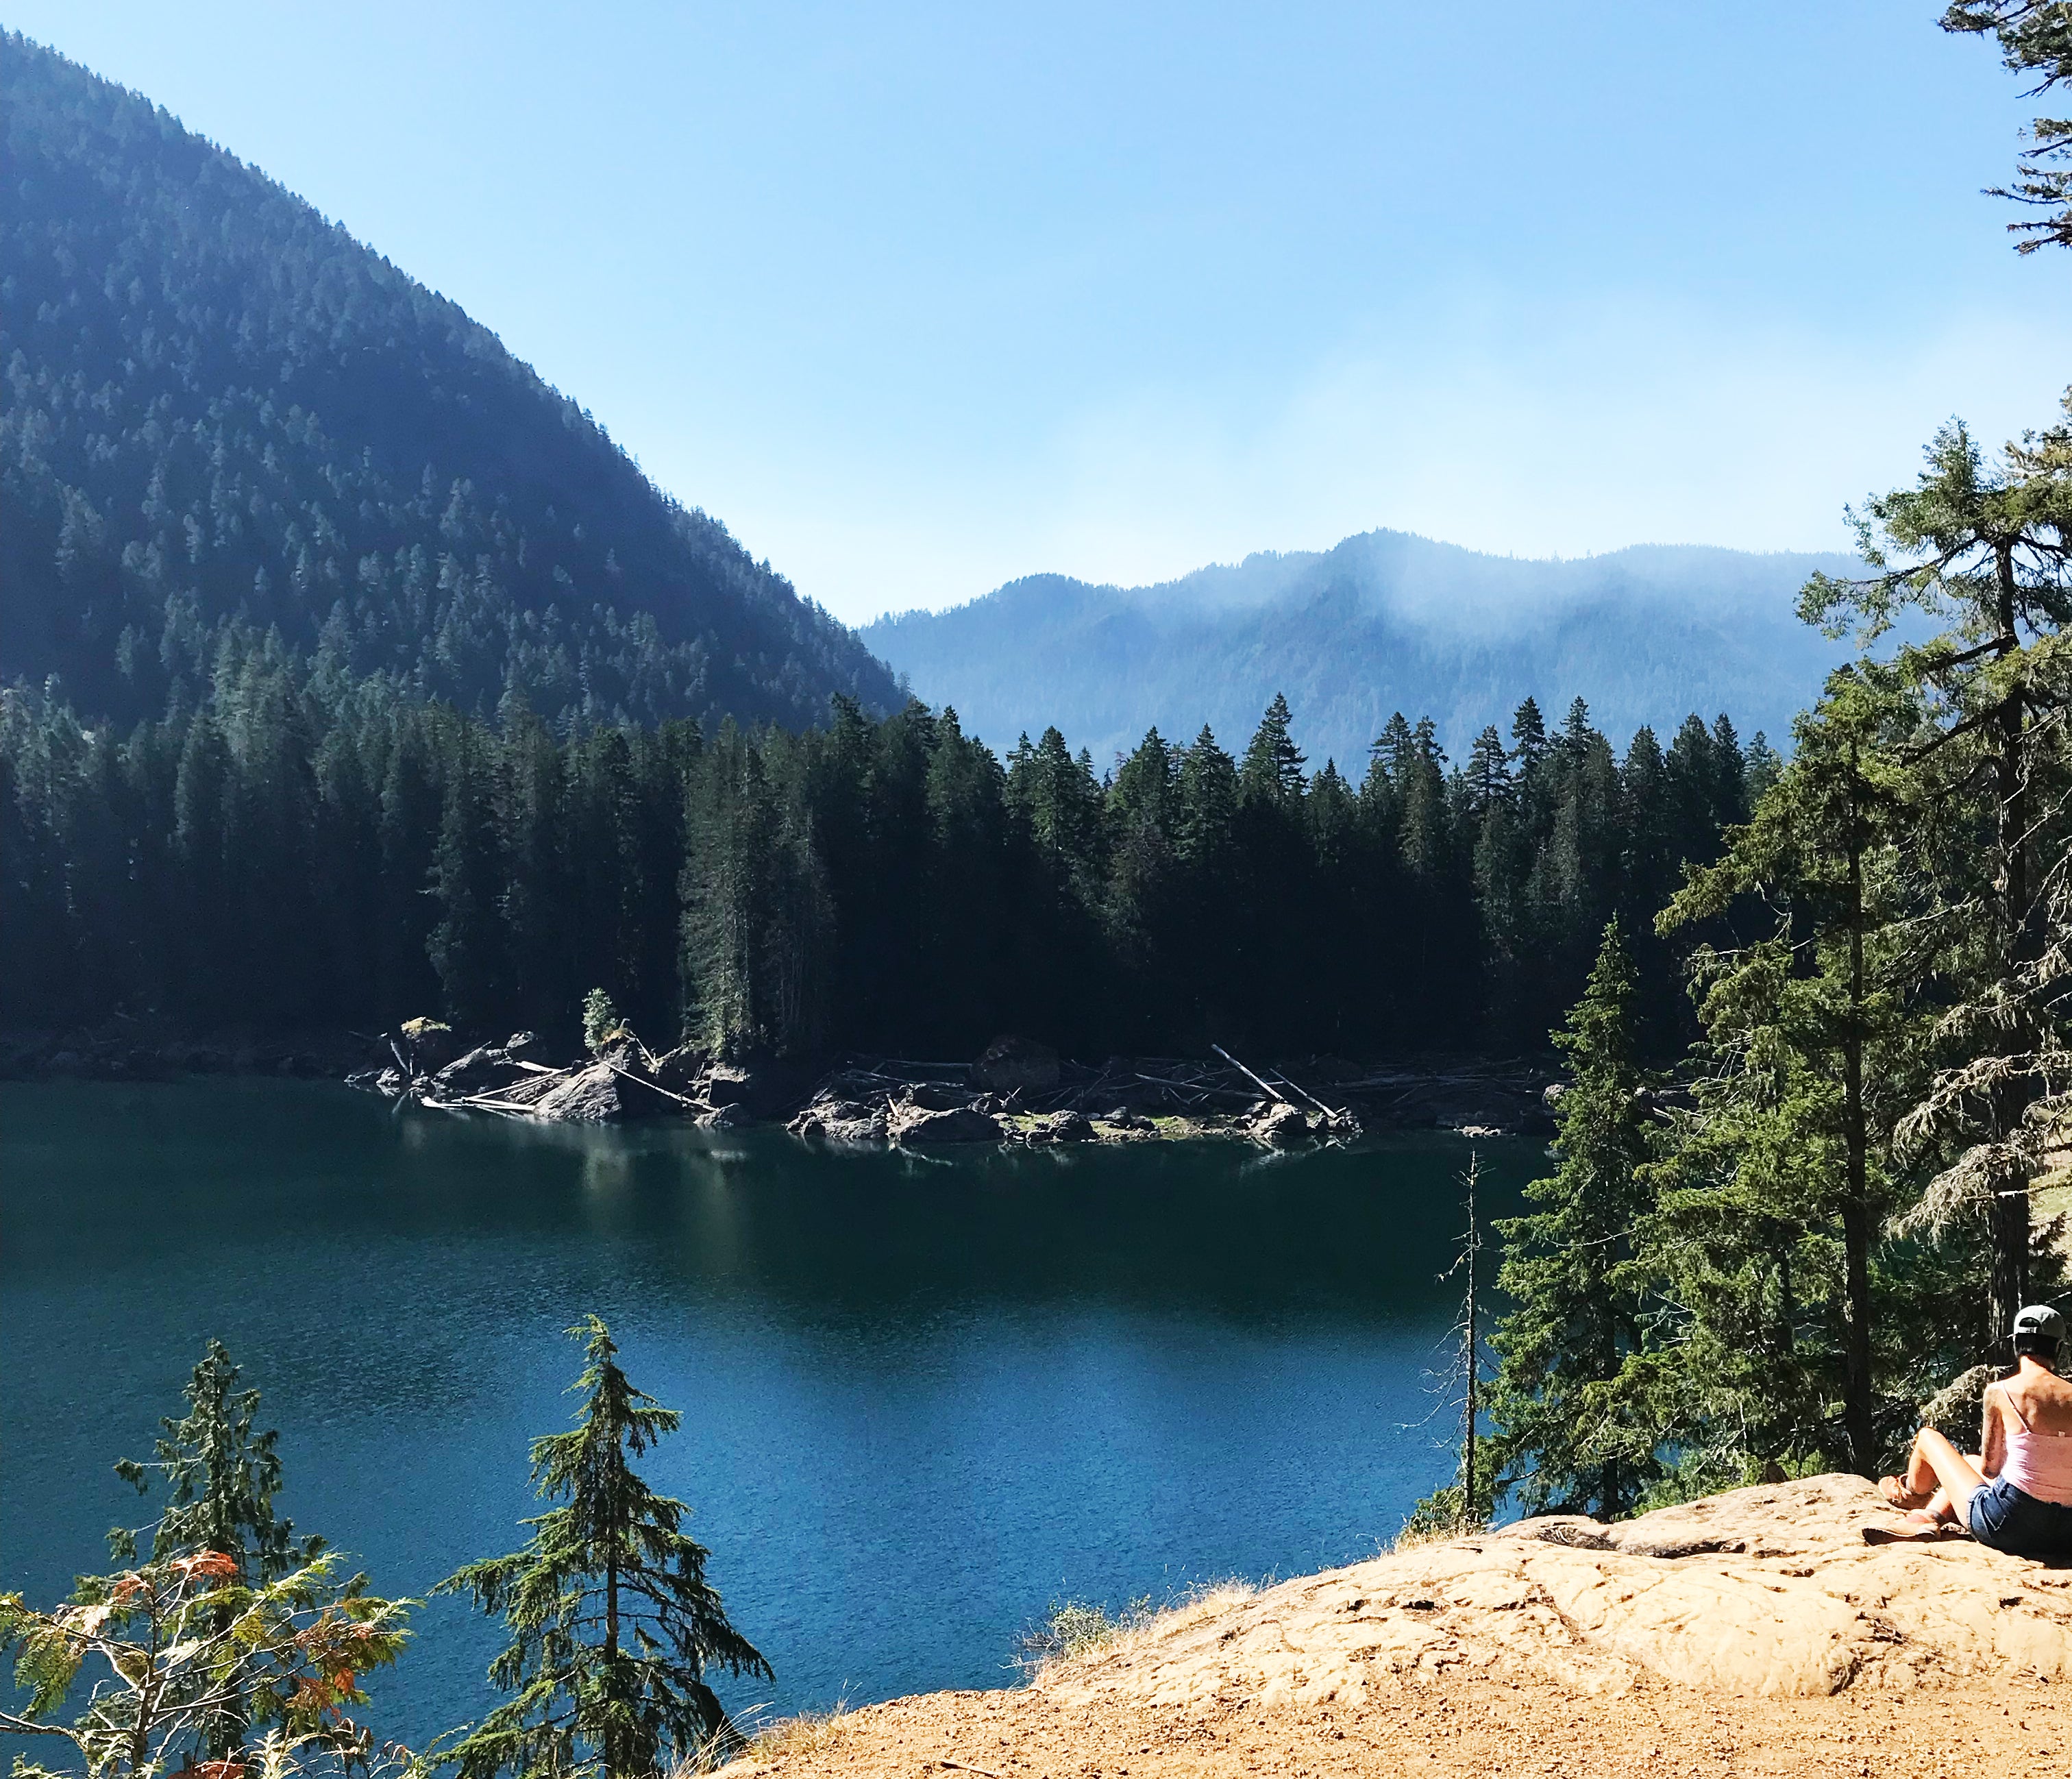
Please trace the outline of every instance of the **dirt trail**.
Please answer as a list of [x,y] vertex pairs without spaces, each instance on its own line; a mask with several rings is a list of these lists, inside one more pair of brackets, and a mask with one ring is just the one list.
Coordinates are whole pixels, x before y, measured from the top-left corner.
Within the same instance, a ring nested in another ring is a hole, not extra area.
[[733,1774],[1058,1776],[1282,1773],[1724,1774],[2066,1773],[2072,1705],[2072,1572],[1994,1555],[1965,1541],[1866,1547],[1863,1526],[1892,1523],[1868,1483],[1830,1476],[1731,1493],[1610,1528],[1578,1520],[1540,1521],[1486,1537],[1425,1546],[1170,1615],[1097,1652],[1053,1665],[1025,1689],[899,1699],[756,1752]]

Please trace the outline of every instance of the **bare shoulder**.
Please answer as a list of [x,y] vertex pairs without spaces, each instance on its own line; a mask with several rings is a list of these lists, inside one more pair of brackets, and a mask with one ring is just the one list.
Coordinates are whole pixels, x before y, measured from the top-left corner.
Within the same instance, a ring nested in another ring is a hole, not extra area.
[[[2040,1367],[2025,1366],[2022,1371],[1998,1386],[1997,1393],[2037,1431],[2056,1434],[2072,1434],[2072,1382]],[[1988,1401],[1996,1392],[1988,1391]]]

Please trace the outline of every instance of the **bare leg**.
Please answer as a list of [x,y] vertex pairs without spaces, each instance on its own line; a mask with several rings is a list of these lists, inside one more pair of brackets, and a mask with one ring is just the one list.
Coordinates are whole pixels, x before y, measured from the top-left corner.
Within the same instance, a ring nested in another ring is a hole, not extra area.
[[[1938,1485],[1923,1511],[1947,1525],[1956,1523],[1956,1515],[1947,1492]],[[1964,1454],[1965,1461],[1984,1476],[1981,1457],[1977,1454]]]
[[1937,1497],[1929,1511],[1947,1515],[1960,1525],[1967,1522],[1970,1499],[1984,1483],[1975,1459],[1959,1452],[1947,1438],[1933,1428],[1924,1428],[1915,1436],[1905,1476],[1908,1488],[1918,1493],[1936,1492]]

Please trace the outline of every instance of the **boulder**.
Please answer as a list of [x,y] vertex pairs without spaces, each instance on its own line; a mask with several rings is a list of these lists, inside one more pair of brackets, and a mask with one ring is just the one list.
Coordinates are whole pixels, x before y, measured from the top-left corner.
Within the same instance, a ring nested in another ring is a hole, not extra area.
[[552,1078],[550,1086],[530,1104],[534,1116],[551,1122],[596,1123],[618,1122],[628,1115],[621,1088],[623,1078],[602,1060],[568,1077]]
[[1020,1090],[1030,1093],[1050,1092],[1058,1086],[1060,1077],[1059,1060],[1055,1051],[1032,1040],[1004,1035],[990,1044],[975,1065],[974,1073],[977,1084],[990,1091],[1004,1093]]
[[905,1147],[1000,1141],[1002,1132],[997,1119],[970,1105],[950,1110],[935,1110],[904,1100],[892,1102],[886,1114],[886,1132],[892,1143]]
[[1298,1109],[1285,1102],[1270,1102],[1253,1117],[1245,1127],[1246,1135],[1267,1147],[1290,1148],[1307,1142],[1311,1134],[1309,1121]]
[[440,1096],[450,1098],[483,1092],[509,1083],[522,1073],[504,1048],[483,1046],[474,1049],[437,1071],[431,1079]]
[[660,1085],[686,1096],[693,1094],[710,1060],[705,1052],[687,1044],[667,1052],[654,1059],[654,1077]]
[[881,1143],[887,1139],[887,1122],[884,1106],[823,1096],[814,1100],[791,1120],[787,1128],[801,1137],[843,1143]]
[[543,1060],[541,1053],[545,1047],[537,1035],[529,1031],[520,1031],[510,1035],[501,1048],[504,1054],[514,1061],[520,1060],[539,1061]]
[[503,1104],[546,1122],[597,1123],[680,1113],[682,1106],[637,1076],[616,1066],[608,1056],[571,1073],[526,1077],[499,1097]]
[[1080,1113],[1068,1109],[1036,1119],[1028,1130],[1026,1140],[1036,1146],[1092,1141],[1096,1135],[1091,1122]]

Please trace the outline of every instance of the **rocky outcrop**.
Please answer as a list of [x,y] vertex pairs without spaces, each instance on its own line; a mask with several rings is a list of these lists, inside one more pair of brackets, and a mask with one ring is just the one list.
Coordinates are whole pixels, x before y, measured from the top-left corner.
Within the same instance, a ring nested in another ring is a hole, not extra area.
[[793,1134],[806,1138],[844,1144],[878,1144],[887,1140],[887,1118],[883,1106],[823,1095],[816,1097],[793,1117],[787,1126]]
[[1849,1687],[1908,1688],[1990,1674],[2072,1678],[2072,1569],[1999,1555],[1964,1539],[1866,1546],[1863,1528],[1893,1523],[1873,1485],[1859,1478],[1832,1476],[1722,1494],[1610,1526],[1570,1517],[1528,1520],[1489,1534],[1424,1546],[1271,1588],[1218,1613],[1178,1616],[1104,1656],[1059,1665],[1038,1681],[1069,1699],[1184,1705],[1240,1695],[1260,1704],[1365,1701],[1390,1675],[1528,1670],[1583,1693],[1622,1693],[1646,1676],[1717,1693],[1817,1698]]
[[481,1093],[510,1084],[524,1074],[508,1046],[478,1046],[437,1071],[431,1077],[431,1085],[442,1097],[458,1097]]
[[691,1082],[692,1093],[713,1106],[738,1106],[750,1119],[766,1120],[778,1118],[799,1105],[808,1092],[811,1077],[796,1063],[765,1059],[735,1061],[712,1061]]
[[1025,1140],[1031,1145],[1042,1146],[1094,1141],[1096,1135],[1092,1123],[1083,1114],[1069,1110],[1040,1117],[1031,1122],[1025,1131]]
[[910,1098],[890,1102],[886,1117],[886,1135],[893,1143],[908,1147],[1001,1141],[1002,1130],[997,1118],[970,1104],[938,1110]]
[[856,1099],[841,1099],[825,1093],[808,1101],[784,1128],[796,1136],[807,1136],[828,1143],[882,1143],[885,1139],[885,1107]]
[[1312,1134],[1309,1121],[1300,1110],[1284,1102],[1264,1102],[1243,1125],[1244,1133],[1252,1140],[1270,1148],[1290,1149],[1309,1142]]

